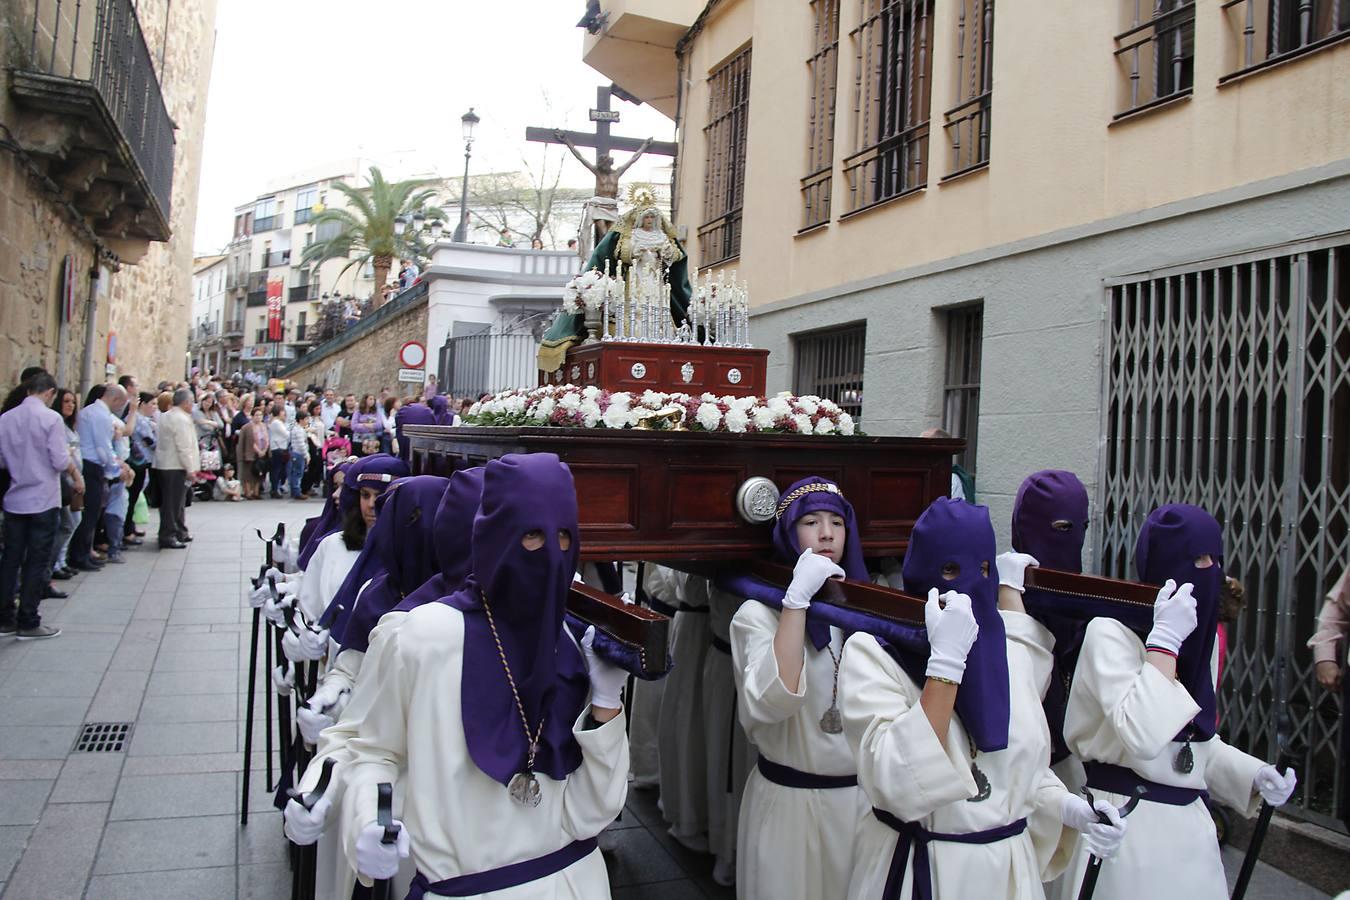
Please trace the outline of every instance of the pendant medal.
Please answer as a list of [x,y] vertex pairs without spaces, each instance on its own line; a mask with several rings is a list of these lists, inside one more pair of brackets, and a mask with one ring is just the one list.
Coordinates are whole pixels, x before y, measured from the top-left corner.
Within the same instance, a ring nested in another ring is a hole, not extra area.
[[1174,770],[1180,774],[1189,774],[1193,771],[1194,765],[1194,756],[1189,740],[1183,746],[1177,753],[1174,759],[1173,766]]
[[533,772],[527,771],[515,774],[508,784],[508,791],[512,800],[523,806],[537,808],[541,802],[541,794],[538,780]]
[[836,735],[842,733],[842,718],[837,705],[833,705],[825,711],[820,721],[820,727],[823,732],[827,734]]
[[978,793],[975,796],[967,798],[967,802],[981,802],[988,799],[991,795],[991,785],[987,777],[972,759],[971,766],[971,773],[975,781]]

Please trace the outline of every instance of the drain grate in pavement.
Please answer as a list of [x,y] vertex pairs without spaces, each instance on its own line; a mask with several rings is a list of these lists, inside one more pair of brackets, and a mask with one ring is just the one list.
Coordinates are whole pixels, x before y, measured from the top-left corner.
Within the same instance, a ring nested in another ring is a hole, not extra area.
[[114,752],[121,751],[130,734],[132,723],[85,723],[73,749],[75,752]]

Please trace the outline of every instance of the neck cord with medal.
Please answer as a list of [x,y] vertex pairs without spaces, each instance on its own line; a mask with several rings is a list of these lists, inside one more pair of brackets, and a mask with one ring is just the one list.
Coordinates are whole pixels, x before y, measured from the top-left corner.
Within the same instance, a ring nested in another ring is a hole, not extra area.
[[484,592],[480,591],[487,621],[496,645],[506,678],[515,702],[529,747],[524,770],[515,774],[508,783],[508,792],[512,800],[522,805],[534,808],[540,806],[541,796],[538,780],[533,771],[534,764],[546,717],[545,713],[541,712],[539,723],[532,737],[527,716],[513,677]]
[[837,696],[839,680],[839,671],[843,653],[843,646],[837,657],[832,648],[833,637],[831,634],[831,643],[827,643],[825,649],[829,652],[833,667],[833,682],[830,706],[822,716],[819,724],[822,731],[827,734],[834,735],[842,733],[842,718],[837,703]]
[[[976,762],[978,751],[972,736],[968,732],[966,736],[970,757],[970,771],[977,788],[976,795],[966,798],[967,802],[979,803],[990,798],[992,791],[992,786],[986,774],[981,770]],[[932,680],[959,687],[959,682],[936,676],[927,676]]]

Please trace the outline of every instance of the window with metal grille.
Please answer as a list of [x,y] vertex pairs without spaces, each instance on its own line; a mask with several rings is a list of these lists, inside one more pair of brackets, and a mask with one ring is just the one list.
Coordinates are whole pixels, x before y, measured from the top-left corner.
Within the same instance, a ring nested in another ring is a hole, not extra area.
[[708,76],[709,108],[708,123],[704,129],[706,151],[704,205],[704,223],[698,231],[702,265],[707,266],[738,256],[740,252],[744,190],[749,96],[751,73],[751,48],[747,46]]
[[861,0],[860,24],[850,33],[855,54],[854,117],[854,154],[844,160],[844,172],[849,189],[847,215],[925,187],[927,180],[933,34],[933,0]]
[[801,183],[803,206],[803,230],[828,222],[831,216],[831,199],[837,83],[840,0],[810,0],[814,25],[813,53],[807,63],[811,92],[808,120],[808,173]]
[[973,476],[977,473],[978,428],[982,347],[982,303],[945,310],[947,343],[943,398],[943,429],[953,436],[966,440],[965,449],[956,456],[955,462],[961,465]]
[[1193,85],[1195,41],[1195,0],[1123,0],[1122,15],[1126,28],[1115,37],[1115,57],[1120,75],[1120,86],[1117,118],[1190,93]]
[[1222,735],[1228,742],[1261,758],[1275,759],[1279,734],[1300,776],[1300,792],[1282,809],[1334,828],[1347,812],[1337,801],[1346,773],[1335,752],[1343,720],[1335,695],[1317,686],[1311,652],[1306,646],[1323,598],[1350,558],[1350,237],[1341,236],[1112,281],[1109,288],[1103,350],[1102,446],[1098,467],[1099,557],[1104,575],[1132,577],[1137,531],[1150,510],[1163,503],[1185,502],[1203,506],[1223,526],[1225,572],[1245,585],[1246,607],[1228,629],[1229,659],[1222,686]]
[[834,401],[860,424],[862,420],[866,325],[864,323],[793,335],[794,357],[794,392],[800,395],[814,395]]
[[1320,49],[1350,37],[1350,0],[1227,0],[1221,8],[1227,20],[1230,41],[1237,46],[1231,57],[1236,61],[1237,70],[1220,81],[1290,58]]
[[992,63],[994,28],[994,0],[961,0],[957,12],[957,91],[959,103],[945,114],[945,127],[952,153],[948,178],[988,165],[990,148],[992,88]]

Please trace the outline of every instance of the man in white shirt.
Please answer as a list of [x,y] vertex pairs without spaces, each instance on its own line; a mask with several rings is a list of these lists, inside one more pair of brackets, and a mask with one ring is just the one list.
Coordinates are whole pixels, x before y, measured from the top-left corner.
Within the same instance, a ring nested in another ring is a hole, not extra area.
[[270,498],[277,499],[281,497],[281,488],[285,484],[290,454],[289,446],[290,440],[287,414],[283,402],[274,402],[268,426],[269,444],[271,451],[271,477]]
[[334,422],[342,408],[335,396],[334,389],[325,389],[320,408],[320,415],[325,429],[331,431],[334,426]]

